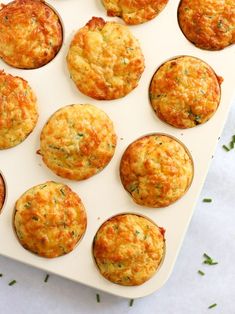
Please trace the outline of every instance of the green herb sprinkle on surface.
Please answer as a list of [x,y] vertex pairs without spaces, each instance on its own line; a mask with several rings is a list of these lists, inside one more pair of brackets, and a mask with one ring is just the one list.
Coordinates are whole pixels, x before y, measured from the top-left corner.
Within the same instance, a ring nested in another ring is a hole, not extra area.
[[204,259],[203,264],[212,265],[216,265],[219,263],[215,261],[207,254],[205,252],[203,255]]
[[234,149],[235,145],[235,135],[233,135],[231,139],[231,140],[228,145],[223,145],[222,148],[227,152],[228,152]]
[[134,302],[134,299],[131,299],[129,303],[129,306],[132,307]]
[[98,294],[96,294],[96,299],[97,303],[100,303],[100,295]]
[[217,304],[215,303],[211,305],[207,308],[210,309],[211,309],[217,306]]
[[44,280],[44,282],[47,282],[49,278],[49,274],[47,274]]
[[10,281],[8,285],[11,286],[15,284],[16,284],[16,280],[12,280],[11,283]]
[[225,145],[222,146],[224,150],[228,152],[229,151],[231,150]]
[[203,202],[208,203],[212,202],[212,199],[206,198],[205,199],[204,197]]

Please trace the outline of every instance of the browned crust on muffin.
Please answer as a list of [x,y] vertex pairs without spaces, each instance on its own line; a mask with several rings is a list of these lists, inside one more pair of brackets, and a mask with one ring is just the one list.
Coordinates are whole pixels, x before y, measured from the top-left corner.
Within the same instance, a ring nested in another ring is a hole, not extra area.
[[14,76],[7,74],[3,71],[0,71],[0,149],[4,149],[12,147],[17,145],[24,141],[28,135],[32,132],[37,122],[38,118],[38,113],[36,97],[34,93],[29,85],[27,81],[20,77]]
[[40,153],[45,163],[53,172],[62,177],[74,180],[83,180],[92,176],[103,169],[110,161],[114,154],[117,140],[112,121],[102,110],[92,105],[87,104],[81,105],[76,105],[66,106],[60,109],[53,114],[44,127],[41,133],[40,140]]
[[186,38],[198,47],[202,49],[211,50],[220,50],[234,43],[235,41],[235,5],[234,0],[226,0],[222,1],[214,0],[181,0],[178,10],[178,18],[180,26]]
[[134,25],[146,22],[156,17],[164,8],[169,0],[138,0],[134,1],[128,0],[102,0],[103,4],[107,11],[107,16],[116,16],[120,17],[124,20],[126,24]]
[[169,136],[160,134],[151,134],[138,139],[130,144],[123,154],[120,165],[120,175],[123,186],[128,191],[135,202],[140,205],[150,207],[165,207],[171,204],[183,196],[188,189],[192,181],[193,175],[193,162],[191,157],[182,144]]
[[150,101],[153,108],[159,118],[167,123],[179,128],[190,128],[208,121],[216,111],[219,104],[221,95],[220,86],[222,82],[222,78],[217,76],[210,66],[201,60],[197,58],[189,56],[183,56],[169,60],[165,63],[157,70],[152,79],[149,90]]
[[66,185],[50,181],[33,187],[24,193],[16,202],[13,220],[16,234],[22,246],[33,253],[43,257],[52,258],[66,254],[73,250],[85,232],[87,222],[85,209],[78,195]]
[[121,214],[123,215],[118,215],[106,221],[99,229],[94,239],[93,246],[93,254],[97,265],[101,273],[105,278],[114,283],[126,286],[130,286],[141,285],[152,277],[156,272],[163,258],[165,250],[165,241],[164,236],[165,230],[159,227],[149,220],[143,217],[133,214]]
[[87,24],[76,33],[71,43],[67,56],[67,64],[72,79],[80,91],[84,94],[93,98],[101,100],[108,100],[120,98],[128,94],[136,87],[144,69],[144,58],[138,42],[126,26],[113,22],[106,22],[101,18],[93,17]]
[[63,33],[60,21],[56,13],[47,5],[43,1],[37,0],[17,0],[3,6],[0,10],[0,56],[5,62],[14,67],[25,69],[31,69],[40,67],[46,64],[53,59],[58,52],[61,46],[63,38]]

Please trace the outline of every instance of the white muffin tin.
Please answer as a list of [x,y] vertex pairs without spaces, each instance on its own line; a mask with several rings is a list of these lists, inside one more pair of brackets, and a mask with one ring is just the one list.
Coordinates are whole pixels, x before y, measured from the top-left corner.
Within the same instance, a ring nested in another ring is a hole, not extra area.
[[[170,0],[164,10],[153,20],[138,26],[131,26],[130,29],[139,40],[144,54],[146,67],[137,88],[124,98],[111,101],[97,101],[82,94],[77,90],[69,75],[65,60],[70,42],[76,30],[84,26],[93,16],[102,17],[106,20],[116,21],[123,23],[121,19],[107,17],[106,12],[99,0],[88,0],[84,1],[72,0],[48,0],[49,4],[60,14],[64,28],[64,40],[62,48],[54,60],[42,68],[31,70],[21,70],[12,68],[0,60],[0,68],[11,74],[20,76],[27,80],[37,95],[40,116],[36,127],[32,134],[21,144],[11,149],[0,151],[0,168],[5,178],[8,191],[4,207],[0,217],[0,254],[89,286],[120,296],[128,298],[142,297],[149,294],[162,287],[170,275],[193,212],[196,201],[202,187],[213,153],[227,116],[234,92],[235,72],[234,56],[235,52],[235,47],[231,46],[221,51],[205,51],[195,47],[185,38],[178,25],[177,12],[179,1]],[[87,180],[79,182],[65,180],[53,174],[43,163],[40,156],[35,153],[39,147],[39,138],[42,127],[52,113],[61,107],[73,103],[89,103],[97,106],[105,111],[113,121],[118,137],[118,141],[115,154],[109,165],[100,173]],[[59,258],[49,259],[36,256],[23,248],[17,240],[12,227],[12,218],[15,200],[25,191],[33,186],[49,180],[67,183],[81,198],[86,208],[88,219],[88,225],[85,235],[73,252]],[[194,177],[191,187],[180,200],[166,208],[154,209],[142,207],[134,203],[122,186],[119,176],[119,165],[122,154],[126,148],[132,141],[141,136],[153,132],[166,133],[177,138],[184,143],[192,155],[194,162]],[[160,226],[166,228],[166,254],[163,262],[157,273],[148,281],[141,286],[131,287],[124,287],[111,283],[101,276],[97,269],[92,256],[92,243],[94,235],[101,224],[110,217],[123,212],[131,212],[147,216]],[[181,130],[170,126],[159,120],[155,115],[149,103],[148,90],[152,76],[157,68],[167,60],[180,55],[190,55],[200,58],[212,66],[216,73],[224,78],[222,85],[222,97],[220,105],[216,113],[206,124],[190,129]]]

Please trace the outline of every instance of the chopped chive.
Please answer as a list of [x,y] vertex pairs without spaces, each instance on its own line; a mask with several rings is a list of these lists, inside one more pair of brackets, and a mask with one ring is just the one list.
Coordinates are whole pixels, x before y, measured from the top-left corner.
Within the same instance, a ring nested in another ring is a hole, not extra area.
[[49,274],[47,274],[44,280],[44,282],[47,282],[49,278]]
[[211,305],[207,308],[210,309],[211,309],[217,306],[217,304],[215,303]]
[[16,284],[16,280],[13,280],[7,284],[10,286],[11,286],[15,284]]
[[31,207],[31,203],[30,202],[26,202],[28,203],[24,204],[25,209],[26,208],[30,208]]
[[225,149],[224,150],[228,152],[229,151],[231,150],[225,145],[221,146]]
[[52,145],[48,145],[49,147],[53,149],[60,150],[60,148],[56,146]]
[[212,202],[212,199],[206,198],[202,200],[204,201],[203,202],[209,203]]
[[232,149],[234,148],[234,144],[235,144],[232,140],[229,145],[231,150]]
[[205,259],[203,262],[203,264],[212,265],[216,265],[219,263],[215,261],[210,257],[210,256],[205,253],[203,255]]
[[217,22],[217,27],[220,29],[222,26],[222,21],[220,19],[218,23]]
[[63,193],[61,194],[65,196],[65,191],[64,193],[63,189],[60,189],[60,192]]
[[205,274],[203,271],[199,270],[198,269],[198,274],[201,274],[199,275],[204,276]]
[[134,299],[131,299],[129,303],[129,306],[132,307],[134,302]]
[[211,260],[206,260],[202,263],[210,265],[217,265],[218,263],[219,262],[214,262]]
[[0,273],[0,277],[4,276],[2,275],[4,274]]
[[230,145],[225,145],[221,146],[225,149],[223,150],[229,151],[233,149],[234,149],[235,145],[235,135],[233,135],[231,140],[229,144]]
[[201,116],[199,115],[195,115],[195,119],[194,117],[195,122],[200,123],[201,119]]
[[96,294],[96,297],[97,303],[100,303],[100,295],[98,294]]
[[212,258],[208,255],[205,253],[202,255],[207,259],[211,259],[212,261]]

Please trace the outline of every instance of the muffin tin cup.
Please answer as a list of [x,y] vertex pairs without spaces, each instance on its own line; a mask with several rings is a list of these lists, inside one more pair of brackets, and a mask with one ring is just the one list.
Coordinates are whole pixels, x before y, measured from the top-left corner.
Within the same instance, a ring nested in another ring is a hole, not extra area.
[[[118,214],[116,214],[110,217],[101,223],[93,239],[91,249],[91,253],[93,261],[94,264],[97,269],[98,274],[99,272],[100,277],[104,279],[106,281],[110,282],[109,280],[102,275],[99,268],[93,253],[94,247],[95,238],[100,229],[103,225],[105,223],[109,220],[115,217],[125,215],[133,215],[138,216],[144,218],[149,221],[157,227],[160,228],[157,223],[145,215],[135,212],[121,212]],[[164,262],[164,260],[166,252],[166,246],[167,248],[165,236],[164,234],[164,250],[163,255],[161,261],[156,269],[155,274],[154,272],[153,276],[157,276],[158,271],[161,267]],[[118,285],[124,287],[126,287],[116,283],[112,283],[111,281],[112,284]],[[142,284],[146,284],[151,278],[145,282]],[[161,226],[161,228],[162,228],[164,229],[165,228]]]
[[[87,222],[85,228],[85,229],[83,233],[77,242],[72,251],[65,253],[65,254],[54,257],[50,257],[42,256],[28,249],[22,245],[16,231],[15,224],[14,220],[15,222],[16,206],[16,202],[12,212],[12,228],[14,235],[17,240],[17,241],[22,248],[31,254],[32,254],[38,258],[40,258],[46,260],[58,259],[63,257],[72,252],[78,247],[82,240],[87,230]],[[25,192],[28,192],[26,191],[19,197],[22,197]],[[82,203],[84,207],[85,208],[85,212],[86,214],[86,209],[83,203]],[[34,186],[29,189],[36,187],[37,186]],[[40,185],[39,183],[38,185]],[[82,202],[82,200],[80,201]]]
[[200,49],[204,51],[210,51],[214,52],[222,50],[227,48],[233,45],[232,43],[223,48],[217,49],[207,49],[202,47],[196,46],[196,44],[192,41],[190,41],[190,40],[184,32],[180,24],[179,11],[179,7],[180,9],[181,3],[185,0],[180,0],[177,8],[177,15],[178,25],[182,33],[189,43],[198,49]]
[[[163,207],[155,207],[155,211],[156,210],[167,207],[179,201],[187,192],[190,188],[192,184],[194,176],[194,163],[193,158],[190,152],[184,143],[177,138],[171,135],[164,133],[150,133],[139,137],[133,141],[133,142],[128,145],[123,153],[120,163],[121,166],[121,164],[123,157],[128,148],[135,142],[142,138],[154,135],[155,136],[165,136],[170,138],[174,140],[182,146],[186,152],[190,159],[192,163],[192,176],[191,180],[183,194],[176,200],[172,202],[168,205]],[[135,202],[135,201],[132,197],[131,193],[126,189],[125,189],[124,185],[122,181],[121,175],[120,174],[120,179],[122,183],[123,187],[130,196],[130,197],[137,207],[138,206],[142,207],[145,209],[143,210],[148,210],[148,208],[152,208],[152,207],[144,205],[141,205]],[[119,167],[119,174],[120,172],[120,166]]]
[[[48,65],[32,71],[26,71],[10,67],[0,60],[0,66],[7,73],[20,76],[29,81],[38,99],[39,119],[36,127],[29,137],[19,145],[9,150],[0,150],[0,162],[7,189],[4,207],[0,216],[0,237],[5,240],[0,242],[0,254],[16,260],[41,269],[46,272],[56,274],[82,284],[125,298],[136,298],[148,295],[161,288],[170,276],[193,213],[195,204],[202,188],[210,162],[230,108],[234,92],[235,71],[234,64],[234,47],[230,46],[220,51],[205,51],[196,47],[187,40],[179,28],[177,17],[179,1],[170,1],[161,13],[155,18],[147,23],[130,27],[131,32],[139,40],[145,59],[146,68],[140,79],[139,84],[132,92],[123,98],[111,101],[98,101],[83,95],[77,89],[70,78],[66,66],[66,56],[73,34],[82,27],[94,16],[111,21],[121,21],[118,19],[106,16],[106,12],[101,3],[97,5],[97,1],[90,0],[84,1],[71,0],[67,1],[60,1],[48,0],[48,4],[52,6],[61,18],[64,28],[64,43],[56,57]],[[43,127],[50,116],[63,105],[76,104],[89,103],[96,106],[105,111],[113,122],[118,139],[114,156],[108,165],[98,174],[86,180],[79,182],[70,181],[57,176],[44,166],[40,156],[35,153],[40,146],[40,134]],[[29,252],[20,245],[12,227],[14,203],[27,189],[47,181],[58,181],[68,185],[75,192],[80,196],[87,213],[87,229],[78,246],[71,252],[59,258],[42,258]],[[194,166],[194,176],[190,187],[183,197],[166,208],[148,208],[136,205],[123,187],[119,175],[119,166],[123,153],[129,144],[144,134],[158,133],[172,137],[183,144],[192,157]],[[165,236],[166,244],[165,256],[161,266],[153,277],[142,285],[133,287],[114,284],[103,278],[98,271],[92,256],[91,251],[94,237],[102,222],[120,213],[120,211],[145,216],[166,230]],[[167,60],[182,55],[187,55],[199,58],[211,66],[215,72],[223,77],[224,81],[221,87],[221,102],[214,116],[206,123],[190,129],[177,129],[157,119],[149,103],[149,84],[156,69]]]
[[[64,44],[64,24],[60,14],[59,13],[53,5],[48,3],[49,2],[43,1],[44,4],[48,7],[55,13],[59,20],[59,23],[61,27],[62,35],[62,39],[61,44],[58,50],[52,59],[51,59],[46,63],[38,67],[32,68],[21,68],[14,66],[14,67],[12,66],[4,60],[4,63],[10,67],[13,68],[17,69],[21,71],[25,71],[25,70],[29,71],[33,71],[44,67],[51,63],[56,59],[60,52],[62,47]],[[14,1],[2,1],[7,4]]]
[[166,60],[160,65],[157,68],[153,74],[149,84],[148,92],[149,92],[148,98],[150,107],[151,107],[157,120],[158,119],[159,119],[164,123],[174,128],[182,130],[189,129],[191,128],[180,128],[168,123],[163,119],[160,118],[155,111],[152,105],[150,95],[150,88],[155,75],[162,66],[168,62],[183,57],[191,57],[203,62],[204,63],[211,69],[218,81],[218,85],[220,90],[220,98],[218,102],[218,105],[216,110],[210,118],[205,122],[201,124],[194,126],[194,128],[198,126],[208,122],[216,113],[219,107],[221,102],[222,90],[221,85],[223,84],[223,80],[221,84],[219,81],[219,77],[220,77],[219,73],[216,73],[214,69],[206,62],[200,58],[196,57],[192,55],[176,55]]

